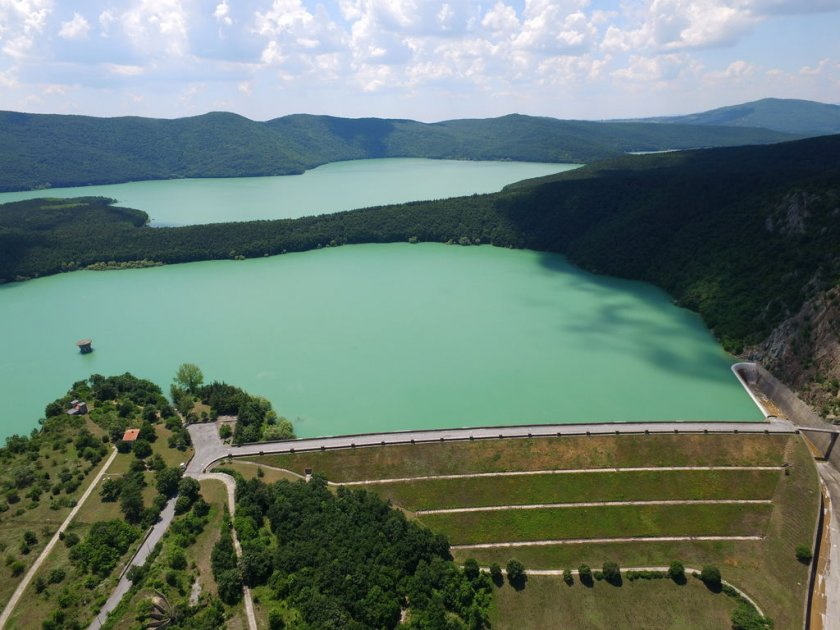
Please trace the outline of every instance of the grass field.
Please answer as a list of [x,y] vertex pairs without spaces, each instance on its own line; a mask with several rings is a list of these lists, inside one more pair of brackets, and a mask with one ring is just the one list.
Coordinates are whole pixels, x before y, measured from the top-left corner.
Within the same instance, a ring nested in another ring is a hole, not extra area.
[[335,482],[420,476],[515,471],[697,465],[714,466],[780,466],[784,461],[784,452],[788,437],[783,435],[652,434],[647,435],[597,436],[572,436],[541,438],[485,440],[371,447],[332,451],[248,457],[253,461],[288,469],[299,474],[307,467]]
[[[800,627],[809,569],[795,560],[794,547],[812,540],[819,497],[815,466],[801,439],[780,434],[592,436],[487,440],[361,448],[248,459],[300,473],[308,466],[335,482],[499,472],[612,469],[608,471],[477,478],[419,480],[362,485],[408,510],[615,500],[772,499],[773,504],[726,504],[505,510],[418,516],[421,522],[447,535],[453,545],[555,539],[669,535],[764,535],[761,541],[615,542],[453,550],[457,561],[473,556],[484,566],[517,558],[528,568],[565,569],[585,563],[596,568],[609,559],[623,566],[662,566],[677,558],[689,566],[718,565],[724,577],[746,591],[776,622],[776,628]],[[506,586],[498,591],[496,628],[569,627],[593,628],[623,626],[664,628],[730,628],[731,599],[711,594],[698,583],[680,587],[666,581],[625,583],[618,588],[597,582],[594,589],[569,588],[552,578],[535,578],[519,593]],[[614,469],[671,466],[773,466],[776,470],[622,472]],[[578,596],[569,599],[561,587]]]
[[654,471],[545,474],[431,480],[377,484],[372,491],[411,511],[461,507],[611,501],[654,500],[771,499],[781,474],[780,470],[694,470],[690,471]]
[[507,584],[496,590],[495,609],[490,621],[494,630],[520,630],[524,628],[577,628],[591,630],[611,630],[615,628],[655,628],[659,630],[728,630],[731,626],[729,618],[735,603],[723,594],[713,594],[697,580],[691,579],[684,585],[678,585],[669,580],[639,580],[632,582],[625,580],[622,586],[616,587],[604,582],[595,582],[593,587],[585,587],[576,580],[573,586],[568,586],[557,576],[531,576],[523,590],[517,591]]
[[447,536],[451,544],[458,545],[500,542],[592,538],[651,537],[660,536],[763,535],[773,506],[762,504],[714,504],[710,505],[648,506],[623,506],[493,511],[423,515],[419,520],[428,527]]

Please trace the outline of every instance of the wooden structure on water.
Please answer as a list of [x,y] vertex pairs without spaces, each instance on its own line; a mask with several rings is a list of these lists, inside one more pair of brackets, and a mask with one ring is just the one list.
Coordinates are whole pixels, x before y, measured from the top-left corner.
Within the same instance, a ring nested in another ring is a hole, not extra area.
[[75,344],[79,347],[81,354],[87,354],[93,352],[92,345],[92,339],[82,339]]

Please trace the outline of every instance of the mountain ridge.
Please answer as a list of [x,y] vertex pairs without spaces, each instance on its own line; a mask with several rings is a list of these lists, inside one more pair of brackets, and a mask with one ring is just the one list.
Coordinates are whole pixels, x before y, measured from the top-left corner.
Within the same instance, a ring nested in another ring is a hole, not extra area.
[[590,162],[630,152],[771,143],[789,140],[797,136],[768,130],[709,126],[573,121],[515,114],[491,119],[465,119],[426,123],[403,119],[362,118],[356,119],[304,114],[297,114],[259,122],[231,112],[215,112],[179,119],[131,117],[102,118],[74,115],[32,114],[0,110],[0,188],[1,192],[157,179],[260,176],[297,174],[327,162],[382,157],[411,157],[476,160],[510,160],[544,162]]

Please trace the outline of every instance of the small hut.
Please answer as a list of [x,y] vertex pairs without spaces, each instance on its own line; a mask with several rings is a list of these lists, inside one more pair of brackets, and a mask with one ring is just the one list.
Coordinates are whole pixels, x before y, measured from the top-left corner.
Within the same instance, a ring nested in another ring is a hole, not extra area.
[[122,439],[126,442],[133,442],[137,440],[139,435],[140,429],[132,428],[126,430],[124,434]]
[[79,347],[81,354],[87,354],[93,352],[92,345],[92,339],[82,339],[75,344]]

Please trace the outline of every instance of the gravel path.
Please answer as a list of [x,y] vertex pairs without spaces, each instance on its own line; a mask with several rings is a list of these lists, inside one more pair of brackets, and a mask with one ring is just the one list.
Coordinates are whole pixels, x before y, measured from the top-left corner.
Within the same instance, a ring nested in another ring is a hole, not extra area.
[[606,538],[592,538],[549,540],[484,543],[465,545],[453,545],[449,548],[456,550],[523,547],[562,545],[639,542],[667,542],[698,541],[730,541],[734,540],[747,541],[759,541],[764,539],[760,536],[662,536],[660,537],[628,537]]
[[684,467],[637,467],[615,468],[563,469],[528,471],[504,471],[500,472],[418,476],[386,479],[360,480],[345,482],[335,482],[335,485],[353,486],[358,485],[369,485],[399,483],[405,483],[428,480],[481,478],[490,477],[547,475],[625,472],[695,471],[717,471],[780,470],[781,466],[686,466]]
[[589,502],[567,503],[527,504],[457,508],[423,510],[413,511],[417,515],[446,514],[478,512],[521,510],[548,509],[603,507],[637,506],[658,505],[696,505],[719,504],[772,504],[772,500],[760,500],[746,499],[744,500],[654,500]]
[[10,617],[16,605],[34,576],[60,539],[60,535],[71,522],[100,480],[117,455],[117,451],[115,448],[89,486],[79,499],[76,505],[71,511],[21,581],[0,615],[0,629],[4,628]]

